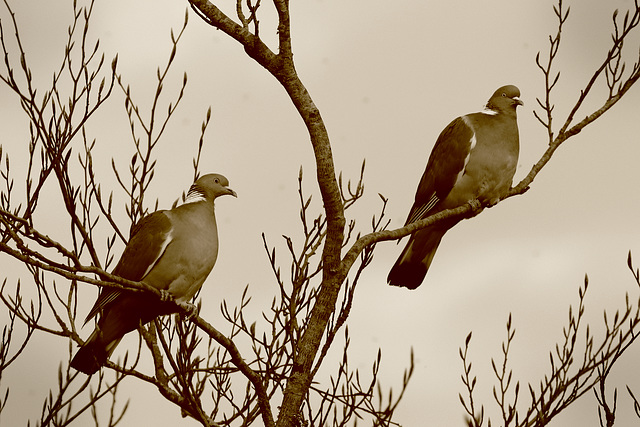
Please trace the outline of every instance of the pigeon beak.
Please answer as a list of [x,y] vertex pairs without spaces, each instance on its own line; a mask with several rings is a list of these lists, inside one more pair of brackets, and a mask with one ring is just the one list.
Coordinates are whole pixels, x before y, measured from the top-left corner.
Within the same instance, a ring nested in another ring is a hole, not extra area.
[[513,97],[514,102],[515,100],[516,105],[524,106],[524,102],[518,97]]
[[225,187],[226,193],[227,194],[231,195],[237,198],[237,193],[233,190],[231,188]]

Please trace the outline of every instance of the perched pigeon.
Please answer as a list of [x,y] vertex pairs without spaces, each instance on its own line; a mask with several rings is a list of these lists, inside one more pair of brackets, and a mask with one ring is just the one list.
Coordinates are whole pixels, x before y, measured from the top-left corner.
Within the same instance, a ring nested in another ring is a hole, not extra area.
[[[189,189],[185,203],[170,210],[159,210],[141,219],[132,229],[130,239],[115,269],[113,274],[132,281],[139,281],[169,293],[176,301],[183,302],[189,301],[196,294],[214,266],[218,251],[218,239],[213,200],[220,195],[237,195],[228,185],[228,180],[220,174],[207,174],[198,179]],[[96,329],[72,360],[71,366],[77,370],[91,375],[101,368],[125,334],[161,315],[169,314],[175,310],[175,304],[163,301],[151,294],[103,288],[85,322],[97,315],[101,315]]]
[[[469,114],[457,118],[448,125],[439,136],[432,151],[417,190],[415,200],[405,224],[409,224],[444,210],[457,207],[475,199],[493,204],[510,188],[516,168],[519,149],[519,139],[516,116],[516,107],[524,103],[519,99],[520,90],[511,84],[497,89],[481,112]],[[415,289],[422,283],[443,235],[461,220],[457,218],[442,221],[414,233],[388,275],[388,284]]]

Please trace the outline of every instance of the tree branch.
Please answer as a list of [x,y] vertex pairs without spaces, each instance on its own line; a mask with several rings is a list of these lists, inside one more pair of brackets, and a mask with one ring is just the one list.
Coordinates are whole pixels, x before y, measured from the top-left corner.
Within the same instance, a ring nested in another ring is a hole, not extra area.
[[[256,391],[263,421],[266,427],[273,427],[276,425],[271,411],[270,401],[268,396],[261,376],[247,365],[238,349],[234,343],[210,324],[199,316],[195,315],[190,319],[195,325],[220,344],[228,351],[234,364],[245,376],[252,384]],[[189,313],[190,309],[188,305],[179,303],[177,305],[182,308],[184,313]]]

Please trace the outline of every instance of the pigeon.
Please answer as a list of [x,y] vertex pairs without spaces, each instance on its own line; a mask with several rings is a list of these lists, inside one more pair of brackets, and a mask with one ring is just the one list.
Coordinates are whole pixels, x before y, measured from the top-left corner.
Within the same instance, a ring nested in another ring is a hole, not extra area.
[[[128,280],[144,283],[166,293],[177,302],[188,302],[194,297],[213,268],[218,255],[218,235],[213,202],[218,196],[229,195],[238,196],[230,187],[227,178],[218,174],[208,174],[199,178],[190,188],[183,204],[168,210],[158,210],[143,218],[132,227],[130,239],[112,274]],[[95,330],[71,361],[71,367],[88,375],[95,373],[104,365],[124,335],[159,316],[176,312],[176,304],[149,293],[109,288],[103,288],[84,323],[101,314]]]
[[[516,112],[517,107],[523,105],[518,87],[508,84],[496,90],[490,98],[483,111],[464,115],[453,120],[440,134],[428,160],[426,168],[416,191],[415,200],[404,225],[407,225],[447,209],[455,208],[476,199],[489,206],[495,204],[510,189],[516,169],[519,151],[519,137]],[[387,280],[389,285],[415,289],[420,286],[432,262],[440,241],[446,232],[460,221],[460,217],[446,219],[413,233],[401,254],[390,271]]]

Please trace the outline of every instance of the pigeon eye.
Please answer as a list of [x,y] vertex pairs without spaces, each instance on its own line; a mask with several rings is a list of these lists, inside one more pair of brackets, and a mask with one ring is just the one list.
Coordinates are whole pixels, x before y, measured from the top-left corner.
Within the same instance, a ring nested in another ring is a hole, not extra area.
[[220,182],[218,178],[217,177],[214,181],[215,183],[219,183]]
[[502,97],[506,97],[506,93],[502,93]]

